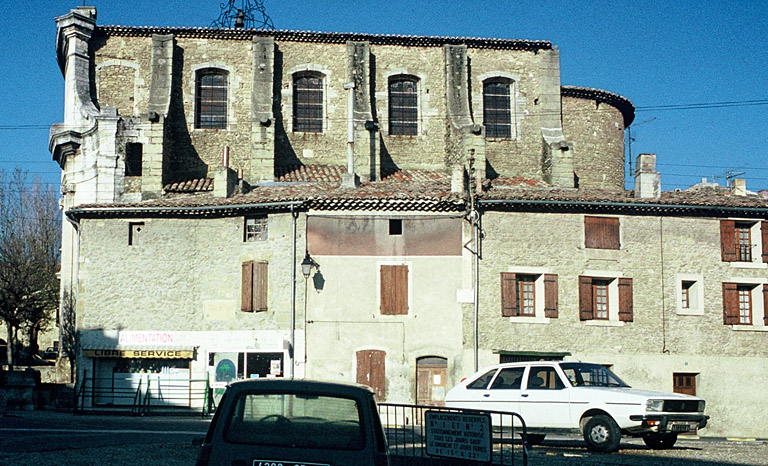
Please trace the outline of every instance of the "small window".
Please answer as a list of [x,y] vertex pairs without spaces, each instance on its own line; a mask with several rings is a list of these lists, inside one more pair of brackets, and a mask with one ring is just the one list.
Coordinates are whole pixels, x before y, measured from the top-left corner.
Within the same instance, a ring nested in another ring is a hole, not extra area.
[[751,224],[743,223],[735,223],[735,238],[736,260],[739,262],[752,262]]
[[536,276],[528,275],[518,275],[518,286],[519,284],[518,292],[520,308],[520,315],[523,316],[531,317],[535,316],[535,286]]
[[247,261],[242,264],[241,295],[241,310],[244,312],[260,312],[267,311],[268,307],[268,283],[269,279],[268,266],[268,262],[260,261]]
[[408,315],[408,265],[380,265],[380,298],[381,296],[380,310],[382,315]]
[[323,93],[323,78],[318,75],[308,75],[304,74],[295,76],[293,83],[294,88],[293,99],[293,132],[300,132],[319,133],[323,132],[323,115],[324,109],[323,104],[324,100]]
[[510,83],[503,81],[490,81],[483,84],[483,120],[486,131],[486,137],[491,138],[512,138],[511,106]]
[[620,249],[619,226],[619,219],[608,217],[597,217],[585,216],[585,247],[597,249],[612,249],[616,250]]
[[585,321],[628,322],[633,322],[633,287],[631,278],[607,278],[579,276],[579,298],[580,320]]
[[695,282],[691,281],[681,281],[681,308],[687,310],[692,309],[692,298],[693,300],[692,292]]
[[594,319],[608,320],[609,316],[609,293],[608,289],[610,281],[606,280],[593,280],[592,284]]
[[128,246],[135,246],[140,244],[141,233],[144,227],[144,222],[129,222]]
[[195,117],[195,127],[202,129],[226,129],[227,125],[228,81],[228,73],[223,70],[210,68],[198,71],[196,78]]
[[501,272],[501,292],[502,316],[506,317],[537,318],[558,318],[558,275],[543,273],[539,274],[529,273]]
[[678,393],[696,396],[696,378],[698,374],[692,373],[673,373],[673,392]]
[[389,236],[401,236],[403,233],[403,227],[401,219],[389,219]]
[[127,143],[125,150],[125,176],[142,176],[142,171],[143,145],[138,143]]
[[244,241],[248,242],[259,241],[266,241],[268,238],[268,228],[267,215],[263,216],[245,218],[245,234]]
[[412,136],[418,134],[418,79],[407,76],[397,76],[390,79],[389,86],[389,134],[394,135],[408,135]]
[[739,316],[738,323],[741,325],[752,325],[752,303],[751,292],[753,287],[749,286],[741,285],[737,287],[739,303]]

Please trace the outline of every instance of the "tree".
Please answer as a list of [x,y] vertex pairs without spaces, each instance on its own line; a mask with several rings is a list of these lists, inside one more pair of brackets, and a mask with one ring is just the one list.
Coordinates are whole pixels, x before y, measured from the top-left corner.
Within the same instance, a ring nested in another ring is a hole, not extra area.
[[17,169],[11,175],[0,169],[0,317],[6,325],[8,338],[8,364],[12,367],[16,359],[22,363],[28,362],[37,351],[37,333],[50,329],[59,301],[59,283],[57,275],[60,264],[61,218],[56,194],[50,186],[46,187],[38,178],[27,184],[27,173]]

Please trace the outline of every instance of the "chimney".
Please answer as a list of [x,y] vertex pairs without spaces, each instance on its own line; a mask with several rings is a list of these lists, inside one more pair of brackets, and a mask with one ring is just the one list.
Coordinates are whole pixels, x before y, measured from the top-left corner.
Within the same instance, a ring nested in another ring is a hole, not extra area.
[[453,166],[451,180],[451,193],[458,193],[463,197],[465,193],[465,174],[464,165],[458,164]]
[[655,170],[656,158],[656,154],[639,154],[636,160],[635,193],[635,198],[659,198],[661,193],[660,182],[660,174]]
[[731,183],[731,190],[732,194],[740,196],[746,196],[747,192],[746,187],[746,179],[733,179]]
[[768,199],[768,190],[763,189],[763,190],[758,191],[758,196],[763,199]]

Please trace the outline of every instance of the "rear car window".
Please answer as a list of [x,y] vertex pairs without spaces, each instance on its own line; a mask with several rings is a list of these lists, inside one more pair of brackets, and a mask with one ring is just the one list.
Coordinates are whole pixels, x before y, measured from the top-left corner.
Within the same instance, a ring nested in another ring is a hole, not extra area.
[[254,393],[242,393],[232,404],[231,412],[227,417],[227,424],[224,430],[224,441],[231,443],[292,447],[349,450],[361,450],[366,446],[360,407],[357,400],[323,395],[278,393],[274,394]]

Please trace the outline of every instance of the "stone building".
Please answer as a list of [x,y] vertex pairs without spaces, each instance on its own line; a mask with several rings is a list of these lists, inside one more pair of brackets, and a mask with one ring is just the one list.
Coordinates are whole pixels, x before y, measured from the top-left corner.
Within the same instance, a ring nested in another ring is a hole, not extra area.
[[57,19],[57,56],[66,82],[64,122],[51,127],[50,150],[63,171],[62,311],[76,315],[78,383],[91,389],[81,403],[96,406],[120,403],[106,387],[152,382],[166,392],[175,380],[211,380],[217,387],[234,378],[289,376],[363,382],[374,387],[381,401],[439,403],[448,388],[486,363],[527,358],[577,358],[611,365],[634,386],[694,391],[708,400],[711,435],[767,435],[748,408],[765,396],[726,384],[735,366],[758,387],[768,382],[763,290],[768,282],[762,245],[768,202],[741,189],[660,193],[654,155],[641,155],[634,192],[624,190],[624,130],[634,119],[634,106],[624,97],[602,90],[560,85],[559,50],[546,41],[193,28],[99,26],[94,8],[80,7]]

